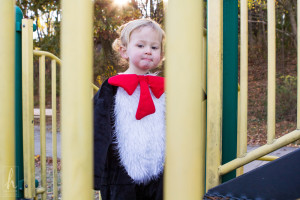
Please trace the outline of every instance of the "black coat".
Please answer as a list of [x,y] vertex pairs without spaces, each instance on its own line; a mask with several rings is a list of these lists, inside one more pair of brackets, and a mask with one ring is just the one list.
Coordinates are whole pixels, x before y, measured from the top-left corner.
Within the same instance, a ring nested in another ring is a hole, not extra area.
[[116,199],[114,200],[125,199],[131,200],[138,199],[162,199],[163,175],[157,180],[152,181],[146,185],[142,184],[138,185],[134,183],[118,159],[118,154],[116,144],[114,143],[113,132],[113,124],[114,126],[113,113],[114,98],[118,87],[110,85],[107,80],[106,80],[94,97],[94,189],[101,191],[102,200],[111,199]]

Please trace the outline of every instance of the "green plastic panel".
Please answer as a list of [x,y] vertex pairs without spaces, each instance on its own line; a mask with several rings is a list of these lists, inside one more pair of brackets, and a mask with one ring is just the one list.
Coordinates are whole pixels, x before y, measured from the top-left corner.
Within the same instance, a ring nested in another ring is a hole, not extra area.
[[[224,0],[223,3],[223,69],[223,107],[222,140],[222,164],[226,163],[236,158],[237,152],[237,106],[238,76],[238,0]],[[227,174],[222,177],[222,183],[236,177],[236,172],[235,170]]]
[[[15,137],[16,161],[16,183],[21,183],[24,178],[23,161],[23,149],[22,118],[22,44],[21,37],[22,39],[21,31],[21,27],[23,16],[21,9],[19,7],[15,6],[16,17],[15,40]],[[18,185],[18,189],[16,195],[17,198],[24,198],[22,187],[22,185]]]

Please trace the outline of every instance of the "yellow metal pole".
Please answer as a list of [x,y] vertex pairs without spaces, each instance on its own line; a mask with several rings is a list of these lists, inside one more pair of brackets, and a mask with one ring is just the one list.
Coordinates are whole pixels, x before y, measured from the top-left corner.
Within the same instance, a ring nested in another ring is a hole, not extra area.
[[52,85],[51,83],[52,89],[51,95],[52,105],[52,143],[53,161],[53,199],[56,200],[58,199],[58,185],[57,178],[58,180],[57,167],[57,133],[56,110],[56,62],[53,58],[53,60],[51,60],[51,73]]
[[239,156],[244,155],[247,151],[247,126],[248,104],[248,1],[246,0],[242,0],[241,3],[241,25],[240,23],[241,31],[241,45],[240,49],[241,53],[240,76],[240,82],[241,108],[240,129],[240,151],[238,152]]
[[0,148],[1,146],[0,155],[0,200],[4,199],[11,200],[15,199],[16,186],[15,179],[16,170],[15,167],[15,129],[14,125],[15,117],[15,110],[14,106],[15,96],[14,78],[15,74],[14,72],[15,66],[14,58],[15,52],[15,14],[14,1],[0,1],[0,24],[1,28],[0,33],[0,99]]
[[208,54],[207,93],[207,135],[206,168],[206,188],[207,190],[219,184],[220,182],[220,177],[218,173],[218,168],[221,164],[221,144],[222,110],[222,100],[223,94],[222,90],[223,76],[223,61],[222,57],[223,47],[223,1],[217,0],[208,0],[208,5]]
[[201,127],[202,93],[201,67],[203,63],[202,57],[203,53],[203,13],[202,0],[192,0],[186,1],[178,0],[168,1],[168,8],[166,20],[167,44],[166,59],[167,63],[166,72],[167,78],[166,87],[168,95],[167,102],[167,139],[164,198],[168,200],[185,199],[193,200],[202,198],[204,192],[204,163],[205,159],[204,154],[205,148],[203,144],[205,137]]
[[267,116],[267,143],[270,144],[274,141],[275,137],[275,107],[276,103],[275,99],[276,79],[276,29],[275,31],[276,26],[275,22],[276,18],[275,13],[275,0],[270,0],[267,2],[268,16],[268,104],[267,109],[268,107]]
[[[47,188],[47,182],[46,177],[47,179],[46,172],[46,125],[45,106],[45,61],[45,57],[43,54],[39,59],[39,91],[40,121],[40,143],[41,161],[40,159],[41,165],[41,185],[43,188]],[[46,200],[47,196],[46,192],[42,194],[42,200]]]
[[272,161],[277,159],[280,157],[274,156],[264,156],[262,157],[257,159],[257,160],[268,161]]
[[101,193],[102,192],[98,191],[99,199],[99,200],[103,199],[101,197]]
[[[243,156],[246,152],[247,154],[247,127],[248,105],[248,1],[246,0],[241,0],[240,3],[240,13],[241,18],[240,29],[241,34],[240,35],[241,40],[240,45],[240,96],[239,100],[240,99],[239,121],[239,125],[238,148],[238,157]],[[243,173],[243,168],[239,169],[237,173],[239,174]]]
[[[202,57],[203,61],[201,74],[202,86],[203,91],[207,92],[206,89],[207,85],[205,84],[207,83],[206,76],[207,70],[206,65],[207,61],[206,57],[207,59],[207,53],[206,49],[207,43],[207,34],[205,29],[203,32],[203,50]],[[205,107],[205,112],[206,110],[206,105]],[[205,117],[206,118],[206,114],[204,115]],[[206,122],[205,125],[204,125],[206,128]],[[206,129],[205,127],[205,131],[206,133]],[[204,111],[203,109],[202,111]],[[206,121],[206,119],[204,120]]]
[[[92,185],[93,181],[92,176],[93,171],[92,164],[92,151],[93,147],[92,140],[92,102],[90,97],[92,77],[92,60],[93,38],[93,1],[71,0],[62,0],[62,33],[61,42],[62,52],[61,87],[62,91],[61,95],[62,99],[61,110],[62,157],[62,198],[75,200],[92,199],[93,195]],[[76,16],[80,13],[80,17]]]
[[46,188],[42,187],[38,187],[40,188],[36,188],[36,197],[34,198],[36,198],[38,194],[42,194],[48,191],[46,191]]
[[[201,118],[201,137],[200,141],[201,149],[200,153],[201,158],[205,158],[206,154],[205,148],[206,144],[206,120],[207,120],[206,116],[207,100],[206,100],[204,95],[203,95],[200,97],[204,100],[200,100],[202,101]],[[201,54],[203,59],[201,67],[201,73],[202,89],[206,92],[207,85],[206,84],[206,70],[207,72],[206,65],[206,60],[207,56],[206,47],[207,39],[206,35],[205,31],[203,31],[203,50],[202,48],[203,53]],[[204,170],[200,172],[201,176],[203,176],[200,181],[201,181],[201,192],[203,191],[204,194],[205,192],[205,160],[203,159],[201,163],[201,170]],[[201,20],[201,23],[205,21],[203,20]],[[202,26],[204,26],[203,23]],[[201,194],[202,197],[202,193]]]
[[222,175],[227,173],[237,168],[257,159],[274,151],[280,148],[297,140],[300,139],[300,130],[296,130],[292,132],[277,139],[271,144],[267,144],[260,147],[246,154],[244,157],[238,158],[227,163],[219,167],[219,174]]
[[33,77],[33,51],[32,53],[33,45],[33,21],[30,19],[23,19],[22,22],[22,104],[23,126],[23,144],[24,166],[24,196],[29,199],[35,197],[35,172],[34,149],[34,115],[33,111],[34,107],[34,100]]
[[299,81],[300,77],[300,22],[300,0],[297,0],[297,33],[297,129],[300,129],[300,79]]
[[[237,157],[239,157],[243,155],[241,150],[241,133],[240,128],[241,112],[241,105],[240,90],[238,93],[238,117],[237,122],[238,120],[237,129]],[[237,176],[239,176],[243,174],[244,172],[244,168],[243,166],[239,168],[236,171]]]

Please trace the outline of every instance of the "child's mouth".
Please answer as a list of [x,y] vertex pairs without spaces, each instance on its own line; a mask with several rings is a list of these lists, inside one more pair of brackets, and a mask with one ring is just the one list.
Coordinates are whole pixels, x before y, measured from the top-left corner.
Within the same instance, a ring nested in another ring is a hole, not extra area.
[[152,61],[152,59],[148,58],[143,58],[142,60],[148,61]]

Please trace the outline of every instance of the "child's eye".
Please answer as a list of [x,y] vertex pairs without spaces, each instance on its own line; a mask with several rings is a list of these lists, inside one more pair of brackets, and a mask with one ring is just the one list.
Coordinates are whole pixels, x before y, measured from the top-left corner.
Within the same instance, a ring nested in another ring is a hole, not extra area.
[[155,46],[152,47],[153,50],[157,50],[159,48]]
[[137,47],[142,48],[145,46],[141,44],[138,44]]

